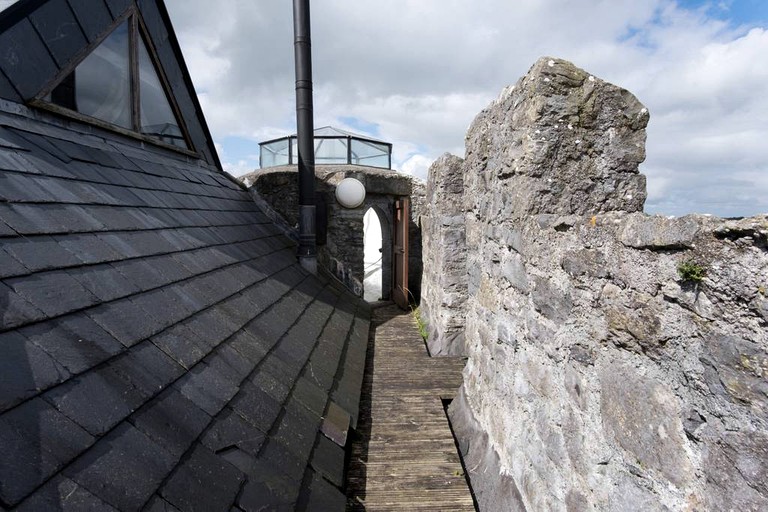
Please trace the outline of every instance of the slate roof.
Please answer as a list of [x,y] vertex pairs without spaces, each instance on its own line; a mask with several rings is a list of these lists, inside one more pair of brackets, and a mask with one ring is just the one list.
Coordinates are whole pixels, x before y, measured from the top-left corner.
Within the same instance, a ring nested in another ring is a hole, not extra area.
[[[20,99],[0,100],[0,510],[270,510],[279,509],[342,510],[346,502],[342,492],[345,451],[322,433],[343,430],[347,425],[328,425],[329,417],[344,411],[356,422],[370,319],[368,306],[331,281],[307,274],[296,262],[294,243],[282,235],[241,187],[224,174],[203,148],[200,159],[24,106]],[[90,2],[49,0],[72,8]]]

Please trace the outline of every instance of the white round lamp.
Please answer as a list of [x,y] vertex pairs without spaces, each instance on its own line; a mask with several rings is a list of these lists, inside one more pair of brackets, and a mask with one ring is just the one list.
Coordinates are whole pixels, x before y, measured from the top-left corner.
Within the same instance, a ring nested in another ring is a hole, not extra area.
[[366,193],[364,185],[358,180],[354,178],[344,178],[337,186],[335,192],[336,199],[344,208],[356,208],[364,202]]

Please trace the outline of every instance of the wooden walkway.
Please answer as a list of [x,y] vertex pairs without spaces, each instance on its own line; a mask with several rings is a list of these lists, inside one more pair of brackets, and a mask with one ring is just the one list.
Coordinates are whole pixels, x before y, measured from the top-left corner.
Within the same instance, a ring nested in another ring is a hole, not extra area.
[[475,511],[473,500],[465,479],[461,463],[443,406],[442,399],[453,399],[461,383],[461,372],[465,363],[464,358],[450,357],[430,358],[412,315],[391,305],[375,309],[368,349],[358,433],[353,439],[349,473],[347,478],[348,510],[387,511]]

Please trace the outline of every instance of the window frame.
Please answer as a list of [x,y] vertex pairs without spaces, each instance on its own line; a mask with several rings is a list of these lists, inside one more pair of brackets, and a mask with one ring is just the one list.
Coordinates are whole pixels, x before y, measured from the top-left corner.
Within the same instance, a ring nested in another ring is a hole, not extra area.
[[[159,56],[149,35],[144,21],[137,7],[133,5],[112,22],[109,27],[92,42],[76,54],[72,58],[46,86],[28,103],[32,106],[50,111],[54,113],[80,121],[190,156],[201,158],[200,154],[195,148],[169,82],[159,62]],[[62,82],[100,45],[122,24],[128,22],[129,38],[129,61],[131,104],[131,129],[119,126],[98,118],[72,110],[45,100],[48,95]],[[145,45],[172,112],[179,124],[187,148],[173,145],[141,132],[141,107],[139,65],[139,41]]]

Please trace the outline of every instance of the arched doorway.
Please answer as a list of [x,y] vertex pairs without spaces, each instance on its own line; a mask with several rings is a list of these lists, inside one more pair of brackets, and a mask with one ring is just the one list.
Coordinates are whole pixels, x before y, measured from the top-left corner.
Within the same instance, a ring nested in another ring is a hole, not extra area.
[[372,206],[366,212],[363,219],[364,229],[364,278],[363,283],[364,295],[364,299],[369,302],[379,301],[383,297],[382,290],[383,276],[383,247],[382,226],[378,214]]

